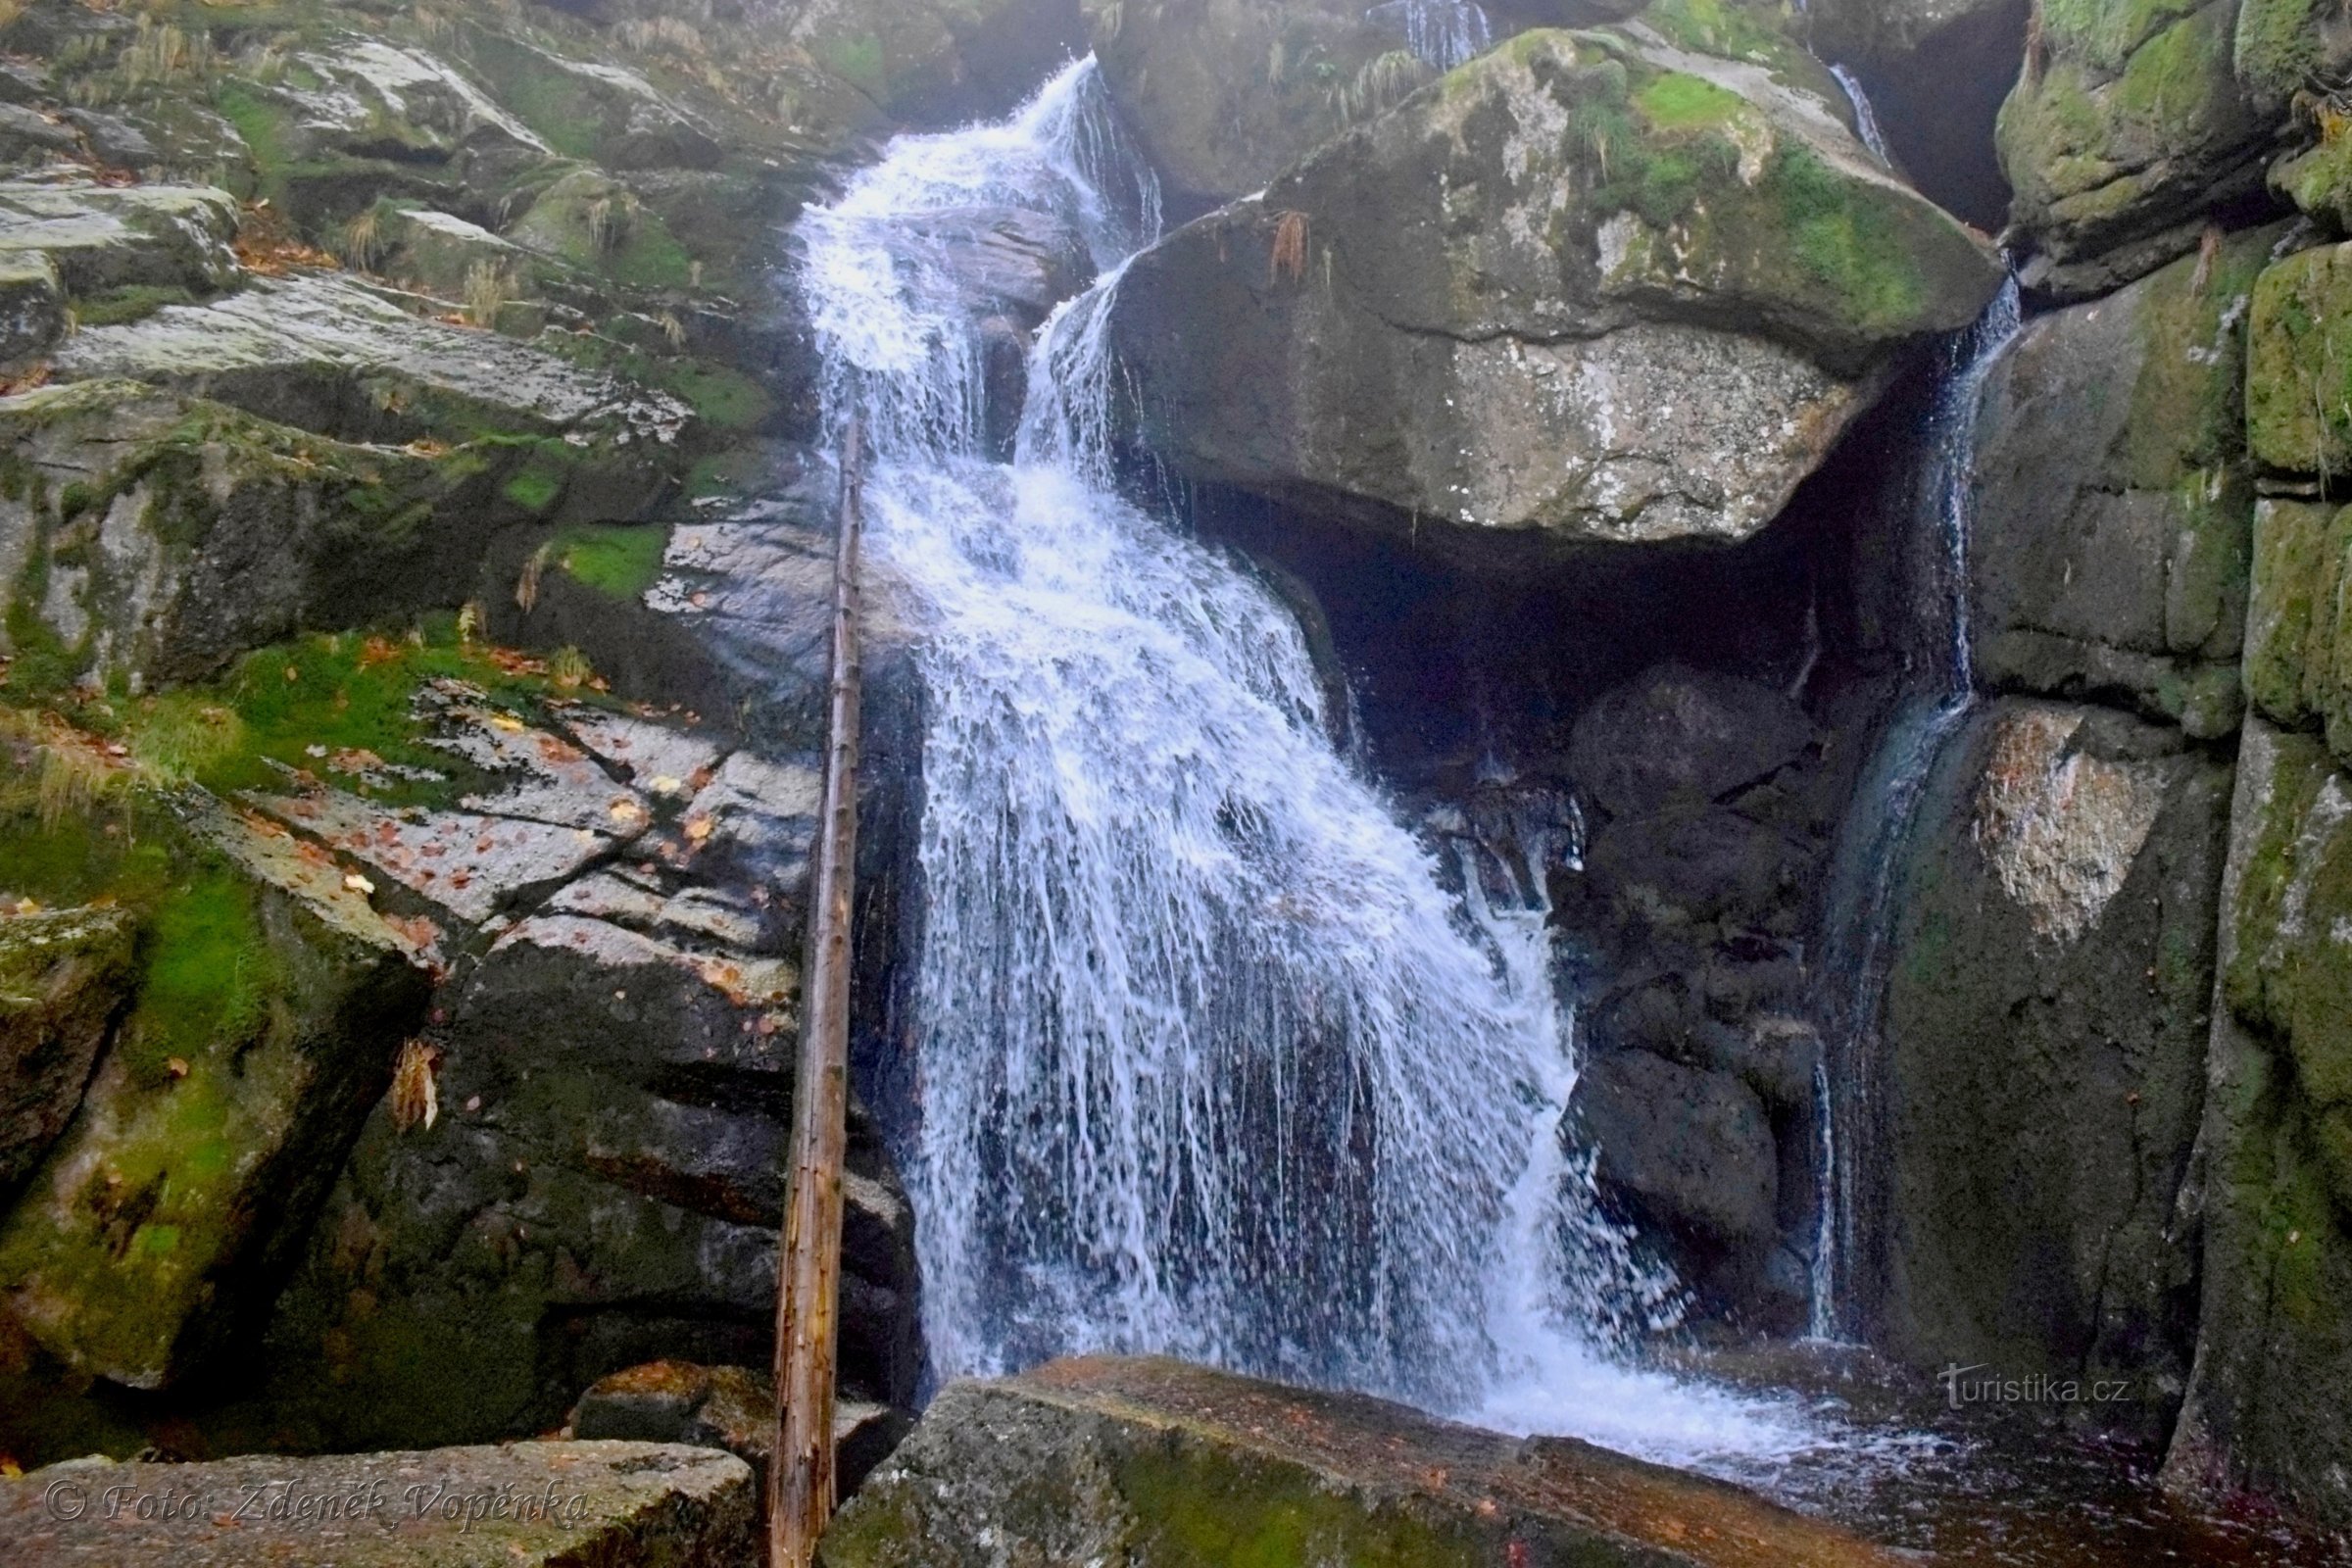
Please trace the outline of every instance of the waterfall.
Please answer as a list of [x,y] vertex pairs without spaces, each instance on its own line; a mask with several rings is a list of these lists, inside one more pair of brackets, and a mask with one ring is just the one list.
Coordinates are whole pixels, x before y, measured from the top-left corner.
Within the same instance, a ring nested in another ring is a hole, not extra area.
[[1427,66],[1449,72],[1492,47],[1494,40],[1492,22],[1483,8],[1471,0],[1389,0],[1368,10],[1366,18],[1380,24],[1402,29],[1408,51]]
[[1975,690],[1969,585],[1969,550],[1976,500],[1977,428],[1985,379],[2023,326],[2018,283],[2011,277],[1973,328],[1952,343],[1927,418],[1911,503],[1931,558],[1923,612],[1928,655],[1860,781],[1857,804],[1841,835],[1832,877],[1825,974],[1842,978],[1835,1004],[1830,1116],[1823,1134],[1824,1193],[1813,1266],[1810,1335],[1824,1341],[1855,1338],[1862,1330],[1856,1279],[1880,1231],[1879,1201],[1867,1187],[1874,1157],[1880,1024],[1887,977],[1899,871],[1934,766],[1974,707]]
[[[894,1129],[914,1205],[926,1342],[938,1374],[988,1375],[1076,1351],[1162,1352],[1544,1430],[1577,1432],[1662,1459],[1730,1465],[1803,1445],[1811,1429],[1779,1406],[1621,1367],[1619,1355],[1658,1321],[1673,1294],[1594,1205],[1589,1163],[1565,1140],[1574,1035],[1552,985],[1541,871],[1496,901],[1474,874],[1455,898],[1438,859],[1327,740],[1323,692],[1295,619],[1246,568],[1120,497],[1110,462],[1117,377],[1104,330],[1127,257],[1155,234],[1156,195],[1082,62],[1005,122],[905,138],[799,225],[800,274],[824,361],[827,419],[865,418],[870,570],[910,621],[924,701],[919,945],[911,978],[912,1125]],[[1102,275],[1038,335],[1013,461],[991,462],[976,314],[951,256],[927,241],[948,217],[1009,207],[1059,219],[1081,235]]]
[[1857,133],[1868,150],[1883,164],[1891,166],[1891,157],[1873,105],[1859,79],[1843,65],[1834,65],[1829,69],[1847,98],[1854,114]]

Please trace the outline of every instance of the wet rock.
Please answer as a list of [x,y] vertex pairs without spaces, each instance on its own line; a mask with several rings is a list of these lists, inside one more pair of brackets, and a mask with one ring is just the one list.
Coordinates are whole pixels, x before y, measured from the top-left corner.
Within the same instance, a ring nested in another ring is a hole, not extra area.
[[1891,1237],[1888,1257],[1861,1265],[1886,1281],[1873,1341],[1921,1365],[1988,1363],[2009,1375],[2129,1380],[2132,1396],[2085,1414],[2098,1422],[2159,1433],[2180,1400],[2194,1331],[2195,1242],[2179,1215],[2201,1112],[2230,770],[2164,729],[2099,710],[2002,701],[1981,710],[1945,753],[1923,800],[1920,833],[1901,871],[1884,1025],[1888,1054],[1884,1094]]
[[2028,285],[2076,299],[2104,291],[2146,273],[2194,248],[2209,214],[2260,189],[2271,122],[2249,102],[2234,70],[2239,0],[2168,0],[2155,5],[2099,0],[2043,16],[2038,46],[2000,119],[2001,157],[2016,192],[2013,222],[2034,253],[2023,273]]
[[[617,1372],[589,1387],[567,1422],[574,1438],[671,1443],[725,1449],[746,1461],[762,1484],[774,1444],[776,1412],[772,1383],[766,1376],[744,1367],[705,1367],[675,1361],[651,1363]],[[854,1492],[904,1437],[910,1424],[904,1416],[878,1403],[837,1403],[834,1424],[837,1488],[844,1496]]]
[[[1133,378],[1146,442],[1183,471],[1494,561],[1507,547],[1741,540],[1765,526],[1877,390],[1870,371],[1899,343],[1972,319],[1998,280],[1988,250],[1863,152],[1810,79],[1694,53],[1639,27],[1620,33],[1528,33],[1287,172],[1265,191],[1188,226],[1137,260],[1111,304],[1110,335]],[[1561,129],[1581,116],[1609,119],[1614,174],[1602,180]]]
[[1570,774],[1596,805],[1613,816],[1639,816],[1671,806],[1697,806],[1727,801],[1802,762],[1819,740],[1810,720],[1797,705],[1771,688],[1734,676],[1668,662],[1606,694],[1577,717],[1570,744]]
[[2343,935],[2352,907],[2352,788],[2315,738],[2282,732],[2257,714],[2245,725],[2219,938],[2224,1002],[2214,1017],[2202,1142],[2205,1168],[2198,1212],[2205,1248],[2195,1370],[2164,1473],[2168,1486],[2209,1499],[2258,1488],[2338,1527],[2352,1523],[2352,1416],[2337,1393],[2352,1376],[2352,1323],[2341,1308],[2352,1291],[2352,1016]]
[[78,334],[55,362],[65,379],[122,377],[174,388],[235,406],[265,418],[343,439],[408,441],[427,432],[432,419],[479,418],[495,429],[567,437],[609,459],[614,495],[598,499],[603,517],[631,516],[669,484],[675,459],[670,449],[692,417],[685,405],[502,337],[416,318],[388,299],[344,277],[315,275],[267,280],[210,306],[174,306],[129,325],[93,327]]
[[[446,916],[479,927],[503,910],[525,905],[567,881],[613,849],[616,839],[581,829],[459,811],[389,810],[343,792],[329,790],[289,797],[251,795],[245,800],[254,809],[317,840],[360,865],[426,900]],[[647,820],[634,797],[623,792],[617,797],[633,825]]]
[[47,255],[74,295],[87,297],[135,285],[208,293],[229,286],[241,273],[230,244],[238,223],[237,204],[226,191],[201,186],[143,185],[112,186],[71,181],[43,182],[0,181],[0,257],[18,258],[37,252]]
[[1071,1568],[1118,1550],[1134,1568],[1168,1568],[1209,1560],[1394,1561],[1442,1568],[1523,1560],[1531,1568],[1648,1564],[1686,1568],[1766,1561],[1795,1568],[1890,1564],[1879,1549],[1734,1488],[1560,1439],[1517,1440],[1456,1426],[1364,1396],[1302,1392],[1160,1360],[1067,1360],[1005,1382],[954,1384],[933,1403],[922,1424],[838,1516],[820,1547],[827,1568],[974,1568],[1009,1560]]
[[1978,433],[1978,504],[1970,554],[1971,612],[1980,678],[1999,689],[2115,703],[2209,739],[2231,732],[2243,708],[2238,675],[2254,501],[2244,443],[2245,322],[2255,282],[2279,233],[2275,228],[2234,237],[2206,258],[2185,259],[2112,297],[2034,319],[1986,379]]
[[495,473],[472,458],[339,442],[131,382],[92,379],[0,398],[0,433],[32,479],[0,498],[0,561],[44,558],[45,591],[30,614],[96,681],[120,676],[134,684],[201,679],[217,673],[239,654],[312,626],[380,619],[463,598],[483,545],[481,516],[498,513]]
[[69,323],[67,297],[54,264],[43,254],[20,254],[0,258],[0,368],[20,368],[44,356],[66,333]]
[[1723,807],[1678,807],[1610,822],[1596,833],[1587,858],[1596,884],[1606,887],[1629,916],[1650,924],[1677,927],[1716,922],[1785,934],[1802,902],[1817,849]]
[[73,1117],[114,1018],[122,1006],[124,989],[131,972],[133,922],[118,909],[84,909],[0,914],[0,1192],[11,1191],[29,1172]]
[[1754,1091],[1728,1075],[1687,1068],[1642,1052],[1625,1052],[1596,1058],[1581,1074],[1576,1093],[1577,1113],[1598,1155],[1596,1174],[1605,1192],[1639,1215],[1644,1223],[1690,1236],[1714,1249],[1744,1249],[1767,1245],[1777,1237],[1778,1164],[1770,1121]]
[[364,941],[322,923],[287,896],[216,871],[158,919],[179,922],[160,934],[181,968],[150,971],[144,992],[87,1091],[82,1109],[0,1226],[0,1307],[65,1366],[135,1389],[163,1389],[209,1359],[257,1305],[267,1301],[370,1103],[382,1093],[402,1039],[421,1021],[426,985],[403,949]]
[[[736,1457],[703,1448],[642,1443],[579,1442],[298,1458],[275,1455],[185,1464],[77,1462],[0,1482],[0,1529],[24,1568],[89,1568],[134,1561],[166,1568],[219,1568],[263,1560],[304,1560],[323,1551],[350,1568],[441,1568],[489,1563],[536,1568],[590,1562],[614,1568],[731,1568],[758,1555],[756,1490],[750,1470]],[[54,1501],[69,1496],[84,1511],[63,1518]]]

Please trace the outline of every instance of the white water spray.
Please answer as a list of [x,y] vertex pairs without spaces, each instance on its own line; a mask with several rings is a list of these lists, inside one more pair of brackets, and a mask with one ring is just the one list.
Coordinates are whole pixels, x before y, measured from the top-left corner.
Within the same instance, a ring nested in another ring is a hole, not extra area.
[[1490,49],[1494,41],[1493,24],[1486,11],[1472,0],[1390,0],[1367,11],[1368,20],[1401,29],[1409,52],[1423,63],[1442,71],[1450,71]]
[[[925,703],[920,943],[913,982],[916,1120],[901,1147],[915,1206],[927,1343],[940,1374],[991,1374],[1074,1350],[1162,1351],[1303,1382],[1359,1389],[1525,1429],[1582,1433],[1668,1461],[1745,1467],[1807,1441],[1804,1428],[1759,1402],[1625,1369],[1616,1358],[1671,1294],[1593,1205],[1589,1166],[1563,1141],[1576,1062],[1550,981],[1542,883],[1498,906],[1471,876],[1467,908],[1444,891],[1437,862],[1327,742],[1321,689],[1294,618],[1250,574],[1121,499],[1111,484],[1115,374],[1104,333],[1124,256],[1152,237],[1156,200],[1082,64],[1008,122],[906,139],[802,224],[804,281],[826,363],[829,417],[864,411],[871,559],[914,613]],[[988,462],[979,338],[952,261],[920,242],[943,215],[1008,206],[1059,217],[1081,233],[1105,276],[1050,321],[1033,356],[1015,461]]]
[[1843,65],[1834,65],[1829,69],[1848,100],[1855,118],[1857,133],[1865,146],[1883,165],[1891,165],[1891,155],[1873,104],[1859,79]]

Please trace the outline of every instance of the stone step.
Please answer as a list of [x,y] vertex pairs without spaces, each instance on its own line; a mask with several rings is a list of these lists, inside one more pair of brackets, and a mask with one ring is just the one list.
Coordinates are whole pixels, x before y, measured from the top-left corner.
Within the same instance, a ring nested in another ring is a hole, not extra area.
[[216,1568],[264,1563],[303,1568],[535,1568],[590,1563],[605,1568],[747,1568],[759,1560],[752,1470],[736,1457],[713,1449],[624,1442],[545,1443],[307,1458],[250,1456],[191,1465],[74,1461],[0,1483],[0,1536],[13,1568]]

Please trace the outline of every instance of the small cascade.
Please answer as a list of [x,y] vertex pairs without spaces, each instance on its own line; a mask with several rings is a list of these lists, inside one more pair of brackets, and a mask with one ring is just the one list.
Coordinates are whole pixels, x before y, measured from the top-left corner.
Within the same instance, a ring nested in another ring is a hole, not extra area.
[[1854,114],[1857,131],[1866,148],[1883,164],[1891,167],[1892,159],[1873,105],[1859,79],[1843,65],[1834,65],[1829,69],[1848,99]]
[[[1636,1262],[1632,1237],[1604,1217],[1564,1123],[1576,1074],[1572,1018],[1553,982],[1545,874],[1576,849],[1574,814],[1520,823],[1491,864],[1457,862],[1461,882],[1330,744],[1323,692],[1296,619],[1251,574],[1119,495],[1111,459],[1117,378],[1106,331],[1127,256],[1153,236],[1157,201],[1082,63],[1007,122],[903,139],[800,225],[801,274],[824,359],[827,418],[864,412],[870,562],[911,622],[924,699],[919,937],[910,984],[913,1124],[894,1129],[915,1208],[927,1348],[939,1375],[988,1374],[1086,1349],[1166,1353],[1605,1442],[1666,1461],[1749,1469],[1812,1441],[1813,1428],[1780,1407],[1631,1368],[1625,1353],[1672,1312],[1675,1285]],[[991,460],[977,322],[951,255],[928,241],[944,215],[1008,207],[1058,218],[1083,235],[1102,275],[1050,319],[1032,353],[1013,461]]]
[[2023,326],[2022,296],[2012,277],[1972,329],[1954,341],[1921,439],[1922,460],[1912,503],[1929,558],[1931,588],[1921,599],[1923,655],[1909,689],[1863,776],[1833,870],[1825,974],[1842,977],[1831,1023],[1830,1113],[1823,1134],[1824,1208],[1813,1266],[1810,1335],[1826,1342],[1851,1339],[1860,1331],[1857,1284],[1873,1241],[1884,1232],[1869,1183],[1880,1052],[1878,1035],[1887,975],[1899,871],[1935,763],[1974,708],[1975,692],[1968,556],[1976,502],[1977,424],[1985,379]]
[[1401,30],[1408,51],[1421,62],[1440,71],[1451,71],[1492,47],[1494,41],[1493,23],[1483,8],[1471,0],[1389,0],[1370,9],[1366,15],[1374,24]]

